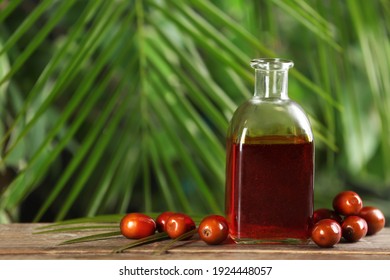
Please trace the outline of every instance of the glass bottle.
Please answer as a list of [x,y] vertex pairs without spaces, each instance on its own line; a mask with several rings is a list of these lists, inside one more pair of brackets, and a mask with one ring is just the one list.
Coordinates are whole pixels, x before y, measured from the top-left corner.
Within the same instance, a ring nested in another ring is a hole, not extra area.
[[237,243],[251,244],[256,243],[307,243],[310,236],[310,224],[313,211],[314,151],[314,139],[310,123],[302,108],[288,97],[288,71],[293,65],[293,61],[276,58],[274,59],[267,58],[251,60],[251,65],[255,70],[255,85],[254,96],[239,107],[234,114],[230,123],[227,135],[226,198],[226,217],[228,221],[231,238]]

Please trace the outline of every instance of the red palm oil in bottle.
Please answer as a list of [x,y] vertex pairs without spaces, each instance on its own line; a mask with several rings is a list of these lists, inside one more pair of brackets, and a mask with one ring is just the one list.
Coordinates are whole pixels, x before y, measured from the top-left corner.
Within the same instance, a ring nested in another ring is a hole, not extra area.
[[301,107],[287,97],[287,69],[292,66],[292,62],[278,59],[261,59],[252,61],[252,65],[256,70],[255,96],[238,108],[233,117],[229,127],[227,142],[226,189],[226,217],[229,224],[229,234],[236,243],[306,243],[310,236],[310,223],[313,212],[314,152],[314,141],[309,121]]

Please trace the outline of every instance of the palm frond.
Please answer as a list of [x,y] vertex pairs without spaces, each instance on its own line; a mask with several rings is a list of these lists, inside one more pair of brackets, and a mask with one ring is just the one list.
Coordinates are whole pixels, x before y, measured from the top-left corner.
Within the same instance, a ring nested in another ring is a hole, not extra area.
[[[388,6],[387,1],[278,1],[174,1],[170,0],[100,1],[40,1],[27,6],[24,0],[7,1],[0,7],[0,120],[0,217],[11,216],[11,220],[24,220],[26,208],[34,221],[59,220],[77,216],[92,216],[130,211],[149,212],[168,210],[196,213],[223,213],[225,169],[225,134],[229,120],[237,106],[252,95],[253,77],[248,61],[258,56],[288,57],[296,61],[296,68],[291,72],[290,95],[308,111],[313,125],[317,149],[318,177],[337,167],[340,178],[345,178],[377,199],[385,195],[390,181],[390,120],[387,112],[390,107],[390,56]],[[319,194],[329,188],[319,185]],[[375,182],[375,187],[369,188],[367,183]]]

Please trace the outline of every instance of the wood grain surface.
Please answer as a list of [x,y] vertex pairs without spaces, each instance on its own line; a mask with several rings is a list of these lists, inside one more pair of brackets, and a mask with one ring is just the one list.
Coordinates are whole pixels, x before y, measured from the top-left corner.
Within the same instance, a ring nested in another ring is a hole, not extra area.
[[96,230],[92,231],[57,233],[35,234],[37,228],[43,224],[6,224],[0,226],[0,259],[6,260],[27,259],[47,260],[52,259],[137,259],[141,260],[146,259],[182,259],[186,260],[191,259],[209,260],[216,259],[302,259],[306,260],[331,259],[353,259],[376,260],[381,259],[390,260],[390,228],[386,228],[374,236],[369,236],[356,243],[339,243],[333,248],[327,249],[319,248],[313,243],[305,245],[237,245],[232,243],[214,246],[207,245],[196,236],[191,240],[178,242],[166,252],[162,254],[156,253],[170,241],[165,240],[133,248],[122,253],[116,253],[112,251],[127,244],[131,241],[120,236],[110,238],[110,239],[66,245],[58,245],[63,241],[88,235],[98,233]]

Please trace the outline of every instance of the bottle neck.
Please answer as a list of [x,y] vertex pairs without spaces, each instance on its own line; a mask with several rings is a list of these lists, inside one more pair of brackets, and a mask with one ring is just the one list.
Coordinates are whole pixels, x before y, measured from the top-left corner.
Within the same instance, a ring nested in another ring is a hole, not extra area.
[[283,99],[288,99],[288,70],[285,69],[281,70],[273,70],[255,69],[255,86],[254,97],[266,98]]

